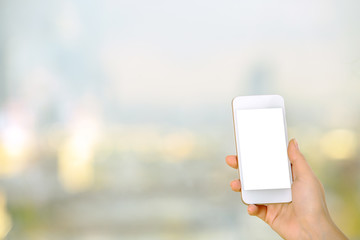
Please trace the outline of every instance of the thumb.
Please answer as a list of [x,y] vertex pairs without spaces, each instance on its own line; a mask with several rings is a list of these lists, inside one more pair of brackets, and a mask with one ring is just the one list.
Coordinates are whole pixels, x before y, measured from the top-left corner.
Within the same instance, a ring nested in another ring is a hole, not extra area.
[[294,175],[294,179],[308,174],[312,172],[311,169],[303,155],[301,153],[296,139],[292,139],[289,143],[288,148],[288,156],[290,161],[292,165],[292,170]]

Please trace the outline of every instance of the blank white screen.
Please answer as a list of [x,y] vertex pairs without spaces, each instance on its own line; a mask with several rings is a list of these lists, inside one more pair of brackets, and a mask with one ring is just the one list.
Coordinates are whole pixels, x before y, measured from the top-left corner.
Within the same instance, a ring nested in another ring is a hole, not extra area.
[[282,108],[268,108],[266,109],[255,109],[237,110],[238,143],[240,148],[239,151],[240,164],[244,190],[276,189],[291,188],[285,135],[284,118]]

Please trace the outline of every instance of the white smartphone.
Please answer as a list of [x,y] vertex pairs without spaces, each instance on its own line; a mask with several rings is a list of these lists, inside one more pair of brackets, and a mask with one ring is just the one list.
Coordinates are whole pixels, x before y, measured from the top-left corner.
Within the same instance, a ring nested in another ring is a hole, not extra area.
[[287,135],[284,100],[280,95],[256,95],[254,96],[243,96],[235,97],[232,102],[234,128],[235,132],[235,138],[241,184],[241,191],[242,201],[246,204],[260,204],[283,203],[292,201],[291,187],[292,181],[291,165],[288,158],[287,151],[288,140]]

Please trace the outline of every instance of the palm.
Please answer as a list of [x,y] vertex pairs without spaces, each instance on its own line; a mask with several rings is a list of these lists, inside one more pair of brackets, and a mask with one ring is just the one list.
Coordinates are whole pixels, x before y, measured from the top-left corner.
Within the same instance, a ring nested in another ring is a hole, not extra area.
[[266,215],[264,221],[284,238],[289,239],[296,239],[296,236],[298,236],[300,231],[300,226],[293,216],[297,214],[292,203],[285,203],[283,204],[274,204],[267,206]]
[[[291,203],[271,204],[267,206],[258,206],[261,207],[266,208],[266,210],[263,219],[270,227],[280,234],[283,238],[288,239],[298,239],[300,234],[303,227],[301,219],[305,216],[309,216],[314,214],[314,209],[318,209],[319,206],[315,206],[311,204],[303,204],[306,203],[313,202],[314,204],[313,198],[318,196],[314,196],[314,192],[310,184],[307,183],[312,179],[298,179],[293,183],[292,188],[292,196],[293,198]],[[320,193],[321,195],[324,193]]]
[[267,206],[267,210],[265,218],[266,223],[283,237],[287,239],[294,239],[298,232],[299,228],[297,223],[293,221],[294,218],[290,217],[294,214],[292,202],[288,204],[275,204]]

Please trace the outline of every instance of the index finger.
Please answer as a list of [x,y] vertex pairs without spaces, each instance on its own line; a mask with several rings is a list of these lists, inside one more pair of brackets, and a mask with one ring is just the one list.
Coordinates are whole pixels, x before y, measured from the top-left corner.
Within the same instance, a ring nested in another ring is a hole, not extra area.
[[227,156],[226,157],[226,163],[231,167],[236,169],[238,168],[238,164],[237,157],[236,155],[229,155]]

